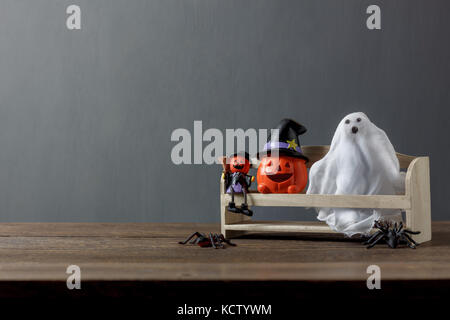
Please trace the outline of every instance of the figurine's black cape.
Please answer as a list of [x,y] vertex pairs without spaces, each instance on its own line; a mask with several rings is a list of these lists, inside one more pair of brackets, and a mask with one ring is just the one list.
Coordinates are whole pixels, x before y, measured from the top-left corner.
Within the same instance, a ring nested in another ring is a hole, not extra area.
[[224,177],[225,181],[225,189],[228,189],[233,183],[233,185],[239,183],[243,186],[241,187],[249,188],[251,184],[252,180],[251,182],[252,177],[243,173],[234,174],[231,172],[226,172]]

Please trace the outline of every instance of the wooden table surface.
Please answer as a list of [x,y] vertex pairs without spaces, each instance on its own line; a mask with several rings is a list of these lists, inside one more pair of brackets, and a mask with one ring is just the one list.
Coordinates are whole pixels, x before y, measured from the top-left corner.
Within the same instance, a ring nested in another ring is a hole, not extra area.
[[407,248],[391,249],[383,245],[368,250],[358,241],[340,238],[331,239],[321,236],[297,236],[283,237],[274,235],[261,238],[251,236],[233,240],[238,246],[224,249],[201,248],[194,245],[181,245],[177,243],[194,231],[207,232],[219,232],[219,224],[169,223],[165,224],[153,223],[0,223],[0,281],[67,281],[66,267],[73,264],[80,266],[83,281],[217,281],[358,281],[367,279],[366,268],[373,263],[381,267],[383,280],[450,280],[450,222],[433,222],[433,240],[414,250]]

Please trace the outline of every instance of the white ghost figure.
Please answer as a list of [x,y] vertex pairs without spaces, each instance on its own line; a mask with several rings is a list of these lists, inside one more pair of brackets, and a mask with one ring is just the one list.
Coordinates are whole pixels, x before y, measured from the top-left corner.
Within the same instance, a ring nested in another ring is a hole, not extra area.
[[[371,195],[382,194],[386,195],[404,192],[405,174],[400,172],[399,163],[395,151],[389,139],[383,130],[374,125],[364,113],[356,112],[345,116],[339,124],[333,137],[329,151],[324,158],[316,162],[310,169],[309,184],[307,194],[352,194]],[[371,229],[375,221],[379,219],[392,220],[401,220],[401,211],[389,209],[363,209],[341,208],[318,208],[318,219],[326,222],[334,230],[350,236],[357,234],[367,234]]]

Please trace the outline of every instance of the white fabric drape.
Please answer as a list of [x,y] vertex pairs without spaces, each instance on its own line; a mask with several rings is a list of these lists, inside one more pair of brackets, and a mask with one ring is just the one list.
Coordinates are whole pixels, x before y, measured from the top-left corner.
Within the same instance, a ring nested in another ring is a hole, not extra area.
[[[362,194],[371,195],[382,194],[386,195],[404,192],[404,173],[400,172],[399,163],[392,145],[384,131],[373,124],[363,112],[357,112],[348,115],[342,119],[337,128],[333,137],[329,151],[325,157],[313,165],[310,170],[308,194]],[[348,236],[359,233],[364,234],[368,233],[376,220],[381,219],[399,220],[401,210],[334,208],[318,208],[318,219],[326,222],[331,228]]]

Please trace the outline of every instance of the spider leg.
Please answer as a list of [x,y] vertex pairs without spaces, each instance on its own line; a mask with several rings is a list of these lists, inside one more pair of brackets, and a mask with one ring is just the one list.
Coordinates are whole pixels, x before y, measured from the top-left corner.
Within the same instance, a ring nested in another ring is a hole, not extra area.
[[406,229],[402,231],[406,232],[404,233],[414,234],[414,235],[422,233],[419,231],[413,231]]
[[222,243],[218,237],[217,234],[213,233],[215,234],[212,234],[212,237],[215,243],[215,245],[219,248],[223,248],[223,244]]
[[402,234],[404,237],[411,241],[414,245],[418,245],[416,241],[415,241],[407,234]]
[[384,232],[387,232],[387,230],[383,225],[381,222],[377,221],[375,221],[374,226],[375,227],[379,229]]
[[379,235],[384,233],[382,231],[378,231],[372,235],[369,239],[362,243],[365,245],[369,244]]
[[398,232],[400,232],[403,228],[403,224],[402,220],[399,224]]
[[413,249],[414,249],[417,247],[406,238],[402,235],[400,238],[400,239],[405,241],[407,246]]
[[223,240],[223,236],[222,238],[221,234],[216,234],[217,241],[221,244],[221,248],[225,249],[225,244],[224,246],[225,242]]
[[197,232],[194,232],[194,233],[190,235],[187,239],[183,241],[180,241],[177,243],[181,244],[185,244],[190,241],[190,240],[196,236],[198,237],[201,236],[201,233]]
[[199,234],[198,238],[191,241],[190,243],[193,244],[199,244],[199,243],[204,241],[207,240],[207,236],[205,234],[199,233]]
[[211,232],[209,235],[209,237],[211,242],[211,246],[216,249],[217,249],[217,246],[216,246],[214,237],[213,236]]
[[223,242],[226,243],[231,246],[237,246],[236,244],[231,242],[231,241],[227,239],[221,234],[220,237]]
[[408,235],[404,233],[401,235],[401,239],[405,240],[409,247],[415,249],[418,244]]
[[367,249],[369,249],[376,245],[380,240],[384,238],[384,234],[382,232],[372,243],[367,246]]

